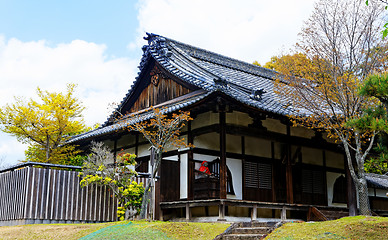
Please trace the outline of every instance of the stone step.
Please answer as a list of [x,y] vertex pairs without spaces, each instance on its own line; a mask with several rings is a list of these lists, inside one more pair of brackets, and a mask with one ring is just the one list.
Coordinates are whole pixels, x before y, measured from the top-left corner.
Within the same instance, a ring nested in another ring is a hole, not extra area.
[[225,240],[257,240],[261,239],[267,234],[226,234],[228,235],[224,235],[222,239]]
[[[249,227],[268,227],[268,223],[266,222],[252,221],[253,222],[249,222],[247,223],[251,226]],[[249,226],[245,226],[243,227],[247,227]]]
[[267,234],[270,230],[269,228],[265,227],[240,227],[232,230],[232,233],[235,234]]

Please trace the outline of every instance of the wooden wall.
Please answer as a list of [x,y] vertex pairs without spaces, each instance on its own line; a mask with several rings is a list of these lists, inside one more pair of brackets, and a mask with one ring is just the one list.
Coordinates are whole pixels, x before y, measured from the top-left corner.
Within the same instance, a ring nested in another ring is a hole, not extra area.
[[81,188],[79,184],[80,180],[78,176],[78,172],[73,171],[59,170],[44,168],[25,167],[17,170],[0,173],[0,226],[2,221],[25,220],[44,220],[53,222],[86,221],[96,222],[111,221],[115,221],[117,218],[116,212],[117,202],[111,190],[105,187],[96,186],[92,186]]
[[190,92],[190,90],[170,79],[165,79],[160,77],[158,84],[150,84],[143,90],[138,98],[131,108],[129,112],[135,112],[167,101],[175,98],[181,96]]

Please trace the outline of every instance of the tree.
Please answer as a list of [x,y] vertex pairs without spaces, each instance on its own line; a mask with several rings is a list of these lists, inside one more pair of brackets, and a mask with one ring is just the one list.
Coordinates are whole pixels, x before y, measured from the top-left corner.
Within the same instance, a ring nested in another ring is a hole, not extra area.
[[37,94],[40,101],[32,100],[26,101],[22,98],[15,98],[16,102],[12,104],[8,104],[0,109],[0,129],[5,132],[15,136],[20,142],[29,144],[29,148],[26,153],[27,159],[41,162],[60,163],[63,159],[75,156],[77,153],[74,146],[64,144],[71,136],[84,131],[85,127],[82,116],[83,107],[81,106],[81,102],[74,96],[75,84],[68,84],[66,94],[44,91],[37,87]]
[[[383,37],[384,38],[388,36],[388,22],[386,22],[383,27],[382,33]],[[388,1],[384,0],[378,0],[382,3],[386,5],[385,8],[385,10],[388,10]],[[369,5],[369,0],[366,0],[366,5]]]
[[[142,121],[141,116],[139,115],[135,115],[128,118],[125,116],[118,120],[127,125],[129,131],[139,131],[143,136],[151,145],[151,155],[154,155],[154,160],[152,165],[152,169],[150,179],[145,187],[140,216],[143,220],[146,216],[147,206],[151,198],[150,191],[151,186],[153,186],[155,177],[161,164],[163,151],[170,146],[174,146],[178,148],[185,147],[192,147],[192,144],[186,144],[185,139],[179,138],[180,130],[185,126],[185,122],[192,120],[189,112],[179,112],[178,114],[174,113],[169,116],[165,115],[166,109],[152,108],[149,110],[153,112],[153,118],[147,121]],[[131,124],[135,118],[135,124]]]
[[[359,93],[363,96],[376,98],[380,101],[380,105],[377,105],[374,112],[380,111],[380,115],[384,116],[386,123],[388,119],[388,73],[384,73],[382,74],[375,74],[371,75],[365,80],[361,86]],[[387,138],[388,128],[383,129],[384,133],[380,134],[377,142],[377,146],[373,149],[379,156],[373,156],[368,158],[365,164],[366,171],[375,173],[382,174],[388,173],[388,157]],[[359,124],[363,124],[362,122]]]
[[[100,142],[91,142],[91,154],[89,154],[83,165],[83,172],[79,175],[83,177],[79,184],[83,187],[94,184],[100,185],[105,185],[113,191],[118,200],[119,205],[117,211],[118,216],[120,220],[128,219],[138,213],[141,205],[144,188],[142,184],[132,181],[133,177],[137,175],[136,171],[134,170],[136,155],[128,153],[119,154],[115,167],[110,167],[106,164],[114,161],[114,156],[107,146]],[[130,207],[136,208],[130,215],[129,211]]]
[[[375,112],[368,117],[365,110],[373,108],[377,101],[366,96],[358,95],[358,87],[368,75],[376,71],[381,71],[381,65],[386,66],[387,62],[382,64],[377,56],[381,55],[380,51],[385,48],[384,44],[376,29],[380,28],[383,9],[375,4],[368,6],[357,0],[320,0],[315,6],[313,13],[300,33],[301,40],[296,47],[298,54],[302,54],[305,64],[286,64],[288,61],[280,61],[280,70],[283,75],[277,82],[277,92],[286,98],[296,113],[291,116],[294,125],[302,125],[310,128],[324,130],[331,137],[342,143],[345,151],[349,171],[357,190],[361,215],[371,215],[369,203],[367,184],[365,177],[364,162],[373,145],[376,134],[384,128],[384,119],[380,119]],[[355,119],[365,121],[363,126],[357,123]]]

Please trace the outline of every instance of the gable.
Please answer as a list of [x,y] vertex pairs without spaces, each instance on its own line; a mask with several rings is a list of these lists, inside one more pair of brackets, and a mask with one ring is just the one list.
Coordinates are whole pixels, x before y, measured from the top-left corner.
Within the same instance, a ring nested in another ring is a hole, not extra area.
[[139,96],[130,109],[129,112],[135,112],[149,107],[154,106],[175,98],[187,94],[193,91],[177,83],[169,78],[165,78],[159,75],[153,75],[149,84],[143,90]]
[[193,86],[184,82],[173,76],[164,70],[158,63],[154,62],[147,71],[143,74],[138,86],[135,86],[136,89],[131,96],[128,102],[124,108],[122,113],[131,113],[135,112],[157,105],[184,95],[192,92],[198,89],[198,87]]

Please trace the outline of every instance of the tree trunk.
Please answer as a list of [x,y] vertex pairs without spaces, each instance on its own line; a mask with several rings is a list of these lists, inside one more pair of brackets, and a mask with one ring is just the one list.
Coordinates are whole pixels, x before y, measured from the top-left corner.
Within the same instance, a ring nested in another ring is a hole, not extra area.
[[141,210],[140,215],[140,219],[144,219],[146,218],[147,206],[149,201],[153,199],[151,199],[152,194],[153,193],[149,192],[151,186],[154,181],[155,176],[158,171],[162,158],[162,153],[161,151],[157,151],[157,159],[154,164],[153,172],[151,174],[150,180],[147,184],[144,191],[142,202]]
[[371,211],[369,201],[368,190],[367,183],[364,176],[364,178],[360,179],[359,180],[357,184],[358,194],[359,201],[358,199],[360,211],[360,215],[364,215],[371,216]]

